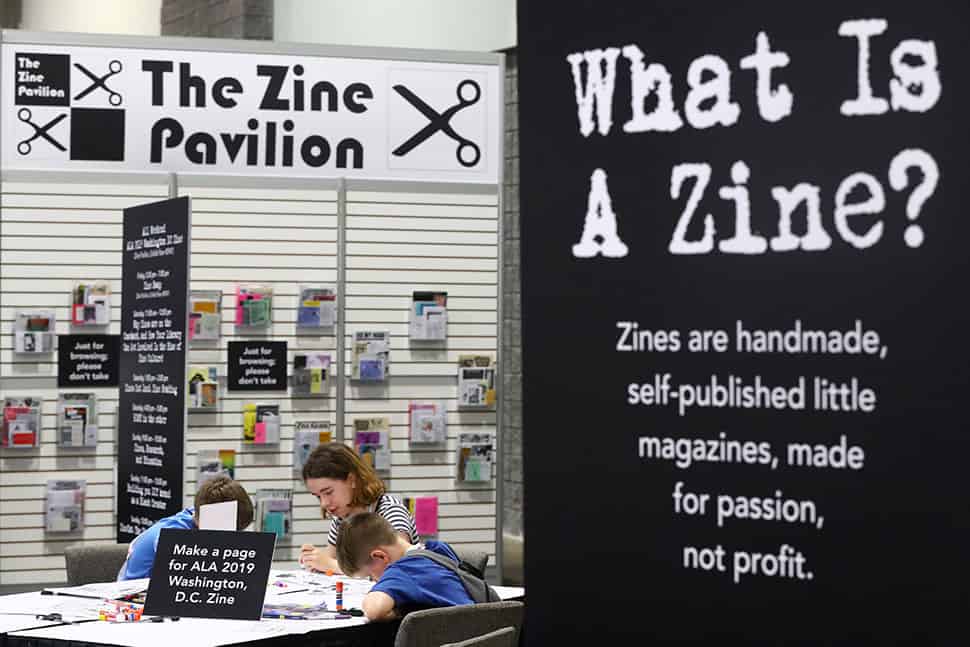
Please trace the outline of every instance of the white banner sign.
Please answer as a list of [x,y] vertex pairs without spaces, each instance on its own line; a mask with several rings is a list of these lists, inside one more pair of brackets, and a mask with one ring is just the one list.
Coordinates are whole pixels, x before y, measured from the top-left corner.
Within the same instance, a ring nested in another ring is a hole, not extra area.
[[498,183],[501,133],[499,126],[502,81],[498,66],[217,52],[123,49],[10,43],[2,45],[3,85],[2,163],[4,169],[152,171],[304,177],[345,177]]

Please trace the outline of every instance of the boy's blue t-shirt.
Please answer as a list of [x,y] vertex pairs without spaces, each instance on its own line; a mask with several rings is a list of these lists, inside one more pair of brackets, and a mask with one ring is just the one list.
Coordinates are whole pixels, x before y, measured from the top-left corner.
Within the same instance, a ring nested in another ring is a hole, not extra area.
[[[440,607],[474,603],[458,576],[453,572],[427,558],[421,557],[402,558],[389,565],[372,590],[383,592],[393,598],[396,608],[409,607]],[[443,555],[458,563],[458,557],[446,543],[430,540],[425,543],[426,549]]]
[[150,577],[159,539],[160,531],[164,528],[191,530],[196,528],[194,520],[194,507],[189,507],[180,512],[160,520],[137,536],[131,543],[129,548],[128,557],[118,577],[118,581],[145,578]]

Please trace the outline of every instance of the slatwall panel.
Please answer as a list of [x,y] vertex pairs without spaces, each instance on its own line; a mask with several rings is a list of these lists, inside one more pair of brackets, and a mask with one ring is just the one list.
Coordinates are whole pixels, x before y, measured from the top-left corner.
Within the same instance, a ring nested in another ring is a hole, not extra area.
[[[387,416],[391,419],[392,469],[385,481],[393,493],[403,496],[437,495],[439,499],[439,537],[455,546],[486,551],[494,565],[496,545],[496,481],[484,484],[466,484],[455,480],[457,439],[459,432],[496,432],[496,411],[457,411],[457,358],[462,353],[488,354],[497,360],[498,282],[498,195],[348,190],[347,194],[346,322],[346,375],[350,374],[354,330],[388,330],[391,335],[390,378],[384,385],[349,383],[346,394],[345,439],[353,440],[353,417]],[[407,333],[412,292],[427,290],[448,292],[448,342],[410,344]],[[448,405],[448,448],[425,448],[409,445],[408,403],[412,400],[445,400]]]
[[[392,423],[392,472],[386,483],[399,496],[435,494],[439,497],[440,537],[458,546],[488,551],[494,564],[496,528],[496,484],[460,484],[454,479],[456,439],[459,431],[496,431],[496,413],[456,411],[456,358],[463,353],[497,354],[498,262],[498,211],[496,195],[350,191],[347,204],[346,371],[349,376],[352,333],[359,329],[390,329],[392,336],[391,380],[384,386],[359,386],[347,380],[345,437],[351,442],[353,416],[390,415]],[[117,389],[98,389],[100,435],[97,449],[66,449],[56,447],[56,358],[13,358],[11,328],[17,308],[55,308],[59,334],[71,332],[68,322],[70,291],[77,280],[111,280],[113,293],[111,334],[119,334],[122,208],[167,197],[167,183],[94,184],[6,181],[0,188],[0,393],[44,396],[43,446],[34,450],[0,450],[0,584],[46,583],[65,580],[63,548],[75,542],[114,543],[114,484]],[[192,288],[223,290],[223,340],[212,348],[190,350],[190,364],[217,364],[225,375],[227,341],[263,336],[288,342],[290,363],[297,349],[336,353],[334,334],[295,334],[296,309],[299,284],[334,284],[337,279],[337,196],[335,190],[264,187],[257,181],[235,186],[193,186],[183,181],[179,193],[193,197]],[[189,413],[185,491],[187,504],[195,490],[196,452],[201,449],[237,449],[237,477],[251,493],[263,487],[294,489],[294,535],[277,549],[277,562],[291,565],[302,542],[325,544],[328,528],[316,503],[292,474],[292,439],[295,420],[335,420],[335,384],[327,398],[291,398],[281,393],[222,393],[218,413]],[[63,539],[43,531],[44,484],[50,478],[85,478],[89,482],[84,538]],[[413,290],[446,290],[449,295],[449,340],[432,350],[409,345],[407,321]],[[237,335],[232,322],[233,293],[237,282],[271,284],[274,288],[273,327],[265,334]],[[409,447],[407,406],[410,399],[443,399],[449,402],[447,451]],[[263,447],[242,445],[242,404],[251,401],[279,403],[283,420],[281,445]]]
[[[191,348],[189,364],[219,365],[221,387],[225,386],[228,341],[251,339],[269,339],[288,342],[288,375],[292,370],[293,355],[301,351],[328,352],[336,361],[336,346],[333,330],[297,334],[296,324],[300,285],[336,285],[337,276],[337,197],[336,190],[194,186],[180,180],[180,195],[191,195],[193,224],[191,284],[194,290],[223,290],[223,333],[221,342],[199,342],[213,349]],[[330,422],[333,433],[336,389],[332,385],[328,397],[291,397],[283,392],[229,392],[223,387],[218,412],[189,412],[187,435],[186,494],[196,492],[196,453],[201,449],[236,449],[236,477],[252,496],[261,488],[285,488],[293,490],[293,534],[277,543],[276,560],[281,567],[294,567],[301,543],[325,544],[330,522],[322,520],[316,500],[308,494],[292,469],[294,422],[302,420],[324,420]],[[236,283],[273,286],[273,323],[269,330],[245,333],[237,332],[233,323]],[[280,445],[247,445],[242,442],[242,409],[245,402],[279,404],[282,422]]]
[[[63,547],[76,541],[43,532],[44,485],[49,478],[86,478],[89,483],[83,542],[114,542],[114,493],[116,388],[98,390],[100,441],[96,449],[65,449],[56,447],[56,356],[45,357],[43,362],[12,356],[10,331],[16,310],[22,307],[56,307],[59,333],[71,332],[68,322],[70,291],[76,280],[110,279],[113,292],[111,333],[119,333],[122,208],[167,197],[168,184],[144,186],[59,185],[53,194],[49,183],[4,183],[2,199],[2,278],[0,299],[3,331],[0,344],[3,393],[36,393],[44,397],[44,436],[40,450],[2,450],[0,463],[0,584],[64,581]],[[223,290],[223,340],[189,352],[189,364],[218,365],[225,376],[227,341],[247,337],[236,333],[232,321],[233,295],[237,282],[266,284],[274,286],[274,324],[268,332],[250,335],[288,341],[289,358],[299,349],[335,352],[334,336],[296,334],[295,324],[299,282],[333,284],[336,279],[336,193],[332,190],[313,190],[192,187],[182,191],[193,198],[192,289]],[[325,541],[328,526],[291,472],[294,420],[333,420],[334,398],[294,398],[278,393],[227,393],[223,388],[218,413],[189,412],[184,499],[189,504],[195,491],[196,452],[203,449],[237,449],[237,477],[251,493],[263,487],[294,488],[294,535],[281,543],[276,558],[289,564],[298,543]],[[242,404],[247,401],[279,403],[283,420],[281,445],[260,447],[242,445]]]
[[98,396],[99,440],[97,448],[59,448],[56,443],[56,353],[37,356],[12,355],[12,326],[18,309],[47,308],[55,310],[58,334],[70,334],[70,293],[76,281],[108,280],[113,292],[110,329],[81,328],[75,332],[120,332],[122,208],[166,198],[169,188],[164,178],[152,183],[83,184],[77,183],[4,181],[0,189],[0,395],[36,395],[44,398],[41,448],[0,450],[0,584],[59,582],[65,580],[63,549],[78,540],[44,532],[44,501],[47,479],[80,478],[88,481],[84,542],[114,544],[117,388],[89,389]]

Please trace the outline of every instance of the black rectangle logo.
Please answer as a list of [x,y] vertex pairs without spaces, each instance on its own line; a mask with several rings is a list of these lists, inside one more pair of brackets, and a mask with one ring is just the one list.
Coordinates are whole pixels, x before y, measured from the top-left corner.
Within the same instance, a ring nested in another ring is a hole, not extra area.
[[70,102],[70,56],[61,54],[16,53],[14,60],[14,101],[15,105],[42,106],[68,106]]

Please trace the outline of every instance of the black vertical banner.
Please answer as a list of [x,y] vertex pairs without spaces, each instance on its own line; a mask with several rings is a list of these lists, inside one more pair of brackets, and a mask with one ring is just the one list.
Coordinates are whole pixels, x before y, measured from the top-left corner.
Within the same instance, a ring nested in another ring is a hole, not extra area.
[[181,509],[182,500],[186,367],[186,314],[189,279],[190,238],[190,199],[185,197],[125,209],[123,235],[121,344],[118,423],[117,540],[128,541],[156,521]]
[[965,404],[970,387],[969,239],[968,5],[964,3],[843,0],[836,3],[527,0],[518,4],[523,312],[525,560],[529,644],[784,645],[946,645],[967,643],[970,524],[966,479],[970,441]]

